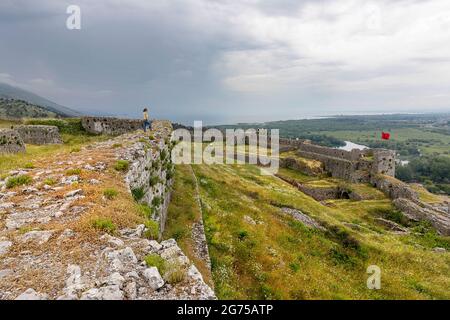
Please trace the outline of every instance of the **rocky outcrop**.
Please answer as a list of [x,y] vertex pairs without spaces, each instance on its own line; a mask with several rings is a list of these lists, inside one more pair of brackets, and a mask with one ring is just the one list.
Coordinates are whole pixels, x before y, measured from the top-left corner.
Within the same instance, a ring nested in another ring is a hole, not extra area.
[[137,130],[142,128],[143,124],[142,120],[130,119],[123,119],[108,117],[82,117],[82,125],[85,130],[90,133],[97,134],[119,135]]
[[62,142],[59,131],[58,127],[54,126],[42,125],[23,125],[15,127],[15,128],[24,142],[24,143],[29,144],[41,145],[48,144],[61,144]]
[[[184,254],[173,239],[167,240],[160,243],[138,237],[140,226],[135,231],[130,233],[128,229],[124,234],[131,234],[120,238],[109,237],[105,238],[109,244],[115,244],[114,246],[103,249],[97,261],[98,272],[102,277],[94,276],[84,271],[77,265],[67,265],[65,286],[56,299],[61,300],[135,300],[176,299],[197,300],[216,299],[215,295],[209,286],[205,284],[201,275],[197,269]],[[155,266],[148,266],[144,260],[147,255],[158,256],[166,267],[159,269]],[[176,270],[177,277],[172,276]]]
[[370,182],[373,186],[381,191],[385,194],[392,199],[403,198],[414,200],[418,200],[418,196],[416,192],[406,184],[399,180],[395,178],[388,176],[379,174],[381,175],[376,175],[372,176]]
[[424,220],[430,222],[433,227],[442,235],[450,236],[450,214],[442,211],[433,210],[430,206],[426,206],[422,203],[417,201],[412,200],[403,198],[398,198],[393,201],[395,206],[398,210],[402,211],[405,216],[414,221],[420,221]]
[[23,141],[19,134],[16,130],[8,129],[0,129],[0,154],[5,153],[14,153],[25,152],[25,146]]
[[282,212],[291,216],[296,220],[301,222],[305,225],[312,228],[318,229],[326,232],[326,228],[325,228],[318,222],[312,218],[300,211],[292,208],[283,207],[281,210]]

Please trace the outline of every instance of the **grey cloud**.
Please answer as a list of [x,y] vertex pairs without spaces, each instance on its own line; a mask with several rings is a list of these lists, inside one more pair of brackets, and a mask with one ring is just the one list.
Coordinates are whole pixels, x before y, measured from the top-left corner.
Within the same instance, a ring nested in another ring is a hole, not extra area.
[[[139,116],[143,105],[148,105],[155,116],[186,122],[197,119],[212,123],[239,121],[252,121],[288,118],[361,110],[361,105],[370,112],[375,104],[392,110],[390,101],[394,98],[400,101],[408,92],[386,95],[376,90],[359,94],[331,90],[326,80],[331,77],[336,81],[356,80],[361,81],[378,75],[407,73],[403,66],[396,64],[388,69],[381,68],[365,72],[350,69],[346,62],[334,57],[332,50],[326,59],[312,57],[310,52],[293,51],[283,39],[273,38],[265,39],[264,34],[256,36],[247,24],[254,23],[264,24],[265,20],[236,20],[235,15],[247,9],[258,18],[262,17],[295,19],[300,8],[319,2],[288,0],[236,1],[225,0],[205,1],[200,0],[184,1],[106,0],[52,1],[17,0],[0,2],[0,74],[9,74],[14,82],[67,106],[81,110],[99,110],[109,114],[128,116]],[[269,93],[271,88],[258,92],[236,92],[223,84],[228,72],[220,62],[229,52],[252,51],[259,52],[282,52],[273,56],[280,60],[257,62],[275,69],[272,74],[293,81],[279,92]],[[82,11],[82,31],[70,31],[65,28],[67,4],[80,4]],[[317,73],[309,77],[315,82],[304,86],[305,81],[296,83],[297,66],[317,66]],[[363,96],[375,103],[360,103]],[[409,103],[410,109],[422,107]],[[416,62],[426,64],[431,61],[423,60]]]

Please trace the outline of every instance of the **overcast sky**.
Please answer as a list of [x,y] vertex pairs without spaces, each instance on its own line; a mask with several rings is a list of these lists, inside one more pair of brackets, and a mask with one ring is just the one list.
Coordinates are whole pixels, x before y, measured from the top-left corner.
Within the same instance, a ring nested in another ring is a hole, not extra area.
[[[450,111],[450,0],[379,0],[375,1],[353,0],[320,1],[282,0],[73,0],[0,0],[0,81],[19,86],[64,105],[82,111],[93,110],[124,116],[139,117],[143,106],[150,106],[151,116],[189,123],[195,119],[211,123],[246,122],[301,118],[318,115],[352,113]],[[81,7],[81,30],[67,30],[66,25],[66,9],[71,3]]]

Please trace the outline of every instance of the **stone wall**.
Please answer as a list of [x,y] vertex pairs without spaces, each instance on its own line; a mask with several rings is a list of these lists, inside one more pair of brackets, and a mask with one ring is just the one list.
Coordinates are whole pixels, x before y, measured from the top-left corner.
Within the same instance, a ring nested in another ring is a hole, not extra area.
[[392,199],[404,198],[412,200],[418,200],[418,194],[405,183],[395,178],[384,175],[379,174],[371,176],[370,183],[376,188],[380,190]]
[[318,154],[325,156],[337,158],[346,160],[351,161],[357,161],[369,152],[365,150],[359,150],[355,149],[351,151],[348,151],[326,147],[315,145],[308,143],[302,143],[298,146],[300,151]]
[[323,163],[324,170],[330,173],[332,177],[339,178],[347,180],[350,180],[352,172],[356,170],[356,166],[352,161],[340,158],[330,156],[322,154],[299,150],[298,155],[305,158],[319,161]]
[[5,153],[14,153],[23,152],[25,151],[25,147],[24,143],[22,139],[16,130],[8,129],[0,129],[0,154]]
[[[296,140],[292,140],[291,146],[295,144],[299,156],[306,158],[320,161],[323,163],[325,171],[329,172],[333,177],[347,180],[353,182],[363,183],[369,182],[371,175],[381,174],[391,176],[395,176],[395,151],[380,149],[376,149],[356,150],[348,151],[314,145],[306,141]],[[282,142],[287,145],[286,141]]]
[[167,212],[170,201],[173,172],[173,166],[170,159],[170,144],[166,144],[165,138],[158,141],[148,139],[148,142],[138,142],[127,148],[124,154],[119,155],[121,159],[129,161],[129,170],[125,179],[128,186],[133,194],[137,194],[141,193],[143,197],[137,201],[148,205],[152,212],[152,219],[159,224],[160,236],[164,230],[167,217]]
[[379,149],[375,149],[373,153],[373,161],[371,171],[372,174],[381,174],[393,177],[395,176],[395,151]]
[[84,129],[88,132],[95,134],[122,135],[122,134],[140,129],[143,127],[143,121],[134,119],[123,119],[108,117],[82,117],[82,125]]
[[40,125],[23,125],[15,127],[24,142],[28,144],[42,145],[47,144],[61,144],[62,142],[59,131],[58,127],[54,126]]

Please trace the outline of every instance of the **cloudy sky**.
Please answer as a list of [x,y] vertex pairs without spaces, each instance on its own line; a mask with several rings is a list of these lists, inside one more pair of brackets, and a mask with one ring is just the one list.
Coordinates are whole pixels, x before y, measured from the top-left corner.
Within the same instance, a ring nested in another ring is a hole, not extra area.
[[[375,1],[353,0],[150,0],[0,0],[0,81],[19,86],[77,110],[92,110],[124,116],[139,116],[143,106],[148,105],[153,116],[189,123],[195,119],[211,123],[228,123],[240,121],[260,121],[301,118],[319,115],[352,113],[450,111],[450,0],[379,0]],[[81,7],[81,30],[67,30],[66,25],[66,9],[71,3]]]

